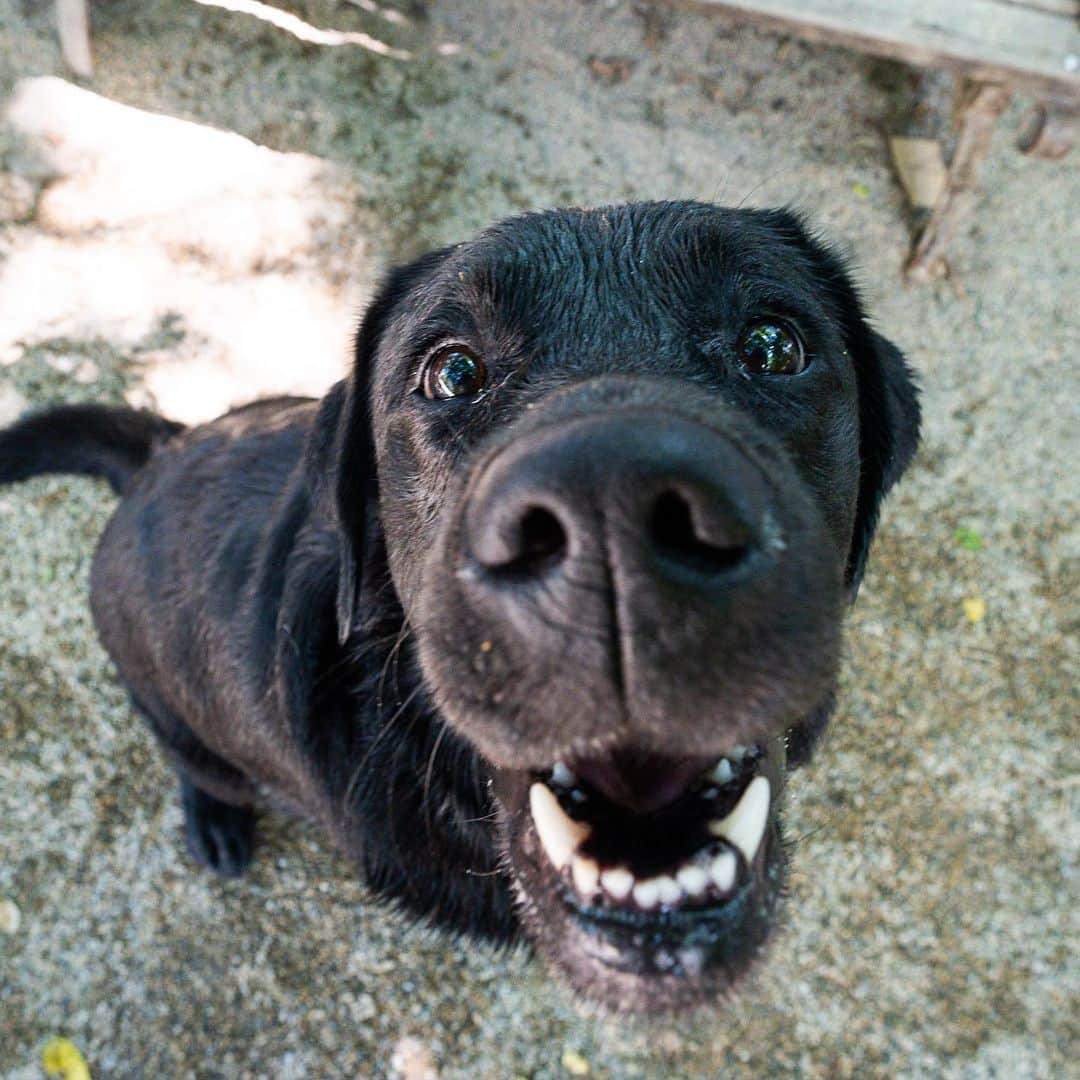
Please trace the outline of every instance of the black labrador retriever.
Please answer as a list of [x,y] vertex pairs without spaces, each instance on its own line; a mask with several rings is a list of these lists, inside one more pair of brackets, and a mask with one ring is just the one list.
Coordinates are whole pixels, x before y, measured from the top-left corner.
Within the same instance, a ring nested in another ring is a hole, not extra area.
[[123,497],[96,551],[91,580],[95,622],[129,692],[179,773],[190,852],[222,875],[240,874],[252,856],[256,801],[265,796],[320,821],[376,891],[440,926],[505,942],[523,935],[585,995],[618,1010],[663,1010],[698,1003],[734,985],[767,941],[786,876],[779,808],[786,772],[806,760],[832,709],[844,609],[856,593],[883,497],[913,456],[920,426],[916,390],[902,354],[869,327],[845,266],[790,213],[675,202],[526,214],[392,272],[362,320],[352,372],[321,400],[265,399],[190,430],[148,413],[90,405],[49,409],[0,434],[0,482],[52,471],[103,475]]

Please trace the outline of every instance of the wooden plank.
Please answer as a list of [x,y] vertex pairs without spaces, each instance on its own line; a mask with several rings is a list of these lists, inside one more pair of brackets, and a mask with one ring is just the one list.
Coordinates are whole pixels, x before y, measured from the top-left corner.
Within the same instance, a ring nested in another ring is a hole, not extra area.
[[1047,0],[1038,0],[1041,8],[995,0],[764,0],[691,0],[692,6],[722,11],[738,18],[796,34],[809,39],[838,44],[924,66],[947,66],[980,81],[1006,81],[1065,96],[1080,96],[1080,30],[1073,16],[1042,9]]
[[1024,7],[1051,13],[1075,19],[1080,16],[1080,0],[1002,0],[1000,1],[1012,6]]

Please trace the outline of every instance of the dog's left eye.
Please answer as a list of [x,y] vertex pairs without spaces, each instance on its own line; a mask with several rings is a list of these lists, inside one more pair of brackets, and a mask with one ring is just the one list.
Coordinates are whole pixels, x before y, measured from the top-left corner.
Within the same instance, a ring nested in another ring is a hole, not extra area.
[[807,364],[802,342],[792,329],[782,322],[765,320],[751,324],[743,331],[738,343],[738,354],[741,365],[752,374],[776,375],[793,375],[802,372]]
[[428,399],[438,400],[475,396],[486,386],[486,370],[482,361],[469,349],[460,345],[450,345],[439,349],[431,358],[425,367],[422,379],[422,391]]

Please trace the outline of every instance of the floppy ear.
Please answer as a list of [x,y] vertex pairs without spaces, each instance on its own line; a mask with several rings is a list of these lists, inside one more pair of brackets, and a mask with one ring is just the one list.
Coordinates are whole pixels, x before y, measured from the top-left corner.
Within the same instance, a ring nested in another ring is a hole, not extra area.
[[449,253],[449,248],[424,255],[413,262],[388,272],[363,318],[355,340],[353,370],[347,379],[335,385],[322,401],[307,452],[307,467],[315,495],[336,527],[338,548],[338,573],[336,607],[339,640],[343,645],[351,633],[361,588],[365,553],[370,547],[377,520],[379,492],[376,455],[372,433],[370,400],[371,374],[377,351],[391,316],[408,295]]
[[769,225],[808,260],[807,273],[826,290],[834,315],[842,325],[845,345],[854,365],[858,385],[860,477],[855,521],[845,577],[853,600],[862,578],[883,499],[908,466],[918,446],[921,415],[915,378],[900,350],[869,326],[858,293],[844,260],[830,245],[812,236],[800,216],[786,209],[760,212]]
[[921,417],[917,388],[912,372],[900,351],[889,341],[862,323],[862,333],[848,346],[857,369],[860,391],[860,446],[861,472],[855,524],[847,569],[847,579],[852,598],[858,592],[884,497],[908,466],[918,446]]

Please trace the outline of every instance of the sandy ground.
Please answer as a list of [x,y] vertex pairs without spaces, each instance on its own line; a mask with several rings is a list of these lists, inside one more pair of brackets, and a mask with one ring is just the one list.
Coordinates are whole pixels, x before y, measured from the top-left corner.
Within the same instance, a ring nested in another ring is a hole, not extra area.
[[[101,484],[41,480],[0,492],[0,902],[0,1073],[9,1080],[38,1080],[40,1047],[50,1035],[69,1035],[101,1078],[467,1077],[748,1077],[1061,1078],[1075,1067],[1080,1043],[1077,875],[1080,377],[1076,320],[1077,170],[1021,158],[1009,145],[1022,102],[1011,108],[988,161],[978,219],[954,244],[952,282],[907,288],[898,274],[908,237],[903,202],[887,164],[881,128],[907,86],[902,68],[733,26],[719,18],[622,2],[441,0],[405,27],[342,3],[290,4],[316,26],[367,31],[415,53],[409,62],[305,43],[254,18],[181,1],[104,0],[93,8],[97,74],[85,87],[106,99],[201,126],[120,110],[59,83],[16,80],[62,73],[46,3],[0,0],[0,91],[9,103],[0,152],[0,418],[55,399],[146,400],[189,420],[274,388],[322,390],[343,366],[351,324],[379,267],[521,208],[682,196],[802,206],[854,256],[878,325],[913,356],[925,389],[926,437],[917,465],[889,505],[850,631],[841,706],[820,759],[792,785],[791,831],[801,839],[787,923],[770,960],[738,999],[703,1015],[649,1024],[612,1021],[580,1009],[537,963],[419,931],[372,902],[312,829],[268,819],[253,872],[227,885],[194,871],[183,852],[173,780],[121,696],[90,625],[86,599],[88,559],[114,502]],[[974,599],[986,607],[976,623],[964,611]]]

